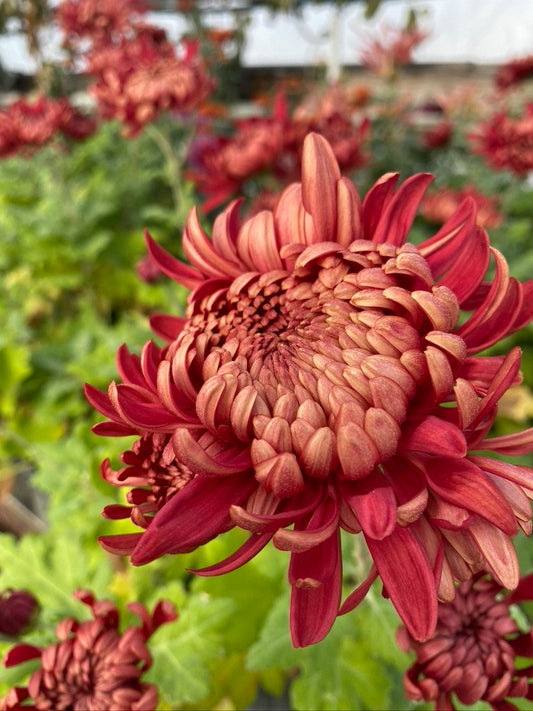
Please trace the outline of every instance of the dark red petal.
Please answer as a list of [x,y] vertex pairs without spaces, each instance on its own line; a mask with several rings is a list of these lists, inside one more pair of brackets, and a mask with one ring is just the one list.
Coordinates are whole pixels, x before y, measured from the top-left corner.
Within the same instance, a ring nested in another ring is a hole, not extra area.
[[297,525],[294,530],[280,529],[274,534],[273,543],[277,549],[295,552],[303,552],[318,545],[331,536],[338,527],[339,519],[339,505],[336,497],[329,497],[321,504],[322,512],[320,519],[313,525],[310,523],[303,528]]
[[89,384],[84,384],[84,390],[85,396],[89,402],[95,409],[106,417],[115,421],[121,421],[107,393],[105,393]]
[[362,221],[364,238],[371,241],[376,227],[381,217],[387,206],[392,199],[394,194],[394,189],[399,177],[399,173],[387,173],[378,179],[367,193],[363,201],[362,210]]
[[124,534],[112,536],[102,536],[97,539],[104,550],[115,555],[130,555],[133,551],[143,535],[143,533],[134,533],[132,534]]
[[172,438],[172,445],[176,454],[176,458],[181,462],[185,464],[196,473],[206,475],[227,476],[241,472],[250,468],[251,463],[247,457],[234,458],[230,464],[227,464],[210,456],[186,428],[178,428],[175,432]]
[[187,319],[163,314],[155,314],[150,317],[150,326],[156,335],[169,343],[176,339],[187,322]]
[[137,434],[136,430],[130,426],[125,424],[112,422],[103,422],[95,424],[92,428],[93,433],[99,436],[110,437],[118,437],[129,436]]
[[256,514],[248,511],[240,506],[235,505],[231,507],[230,512],[231,517],[235,524],[244,529],[257,533],[272,533],[279,529],[296,522],[306,516],[318,506],[323,494],[323,486],[317,486],[316,488],[308,487],[301,496],[295,498],[290,502],[293,508],[269,515]]
[[502,436],[482,440],[479,445],[479,449],[487,450],[510,456],[519,456],[530,453],[533,449],[533,427],[524,431]]
[[202,576],[209,576],[222,575],[233,571],[237,569],[248,562],[265,547],[272,537],[270,532],[265,534],[252,534],[242,546],[230,556],[216,564],[200,569],[189,570],[189,572]]
[[509,535],[514,535],[517,531],[517,524],[512,510],[509,504],[489,478],[471,461],[435,457],[426,463],[426,475],[432,491],[446,501],[475,513],[489,521]]
[[203,276],[199,271],[188,266],[173,257],[156,243],[151,237],[147,231],[145,231],[145,237],[149,253],[163,273],[187,288],[193,289],[203,281]]
[[134,550],[131,559],[133,565],[143,565],[167,553],[182,553],[189,552],[233,526],[228,510],[232,504],[238,504],[245,500],[256,486],[255,478],[247,472],[227,477],[211,477],[197,476],[173,496],[156,515]]
[[8,651],[4,659],[4,667],[10,667],[41,657],[41,649],[32,645],[26,644],[19,644]]
[[391,535],[379,541],[365,536],[368,547],[383,583],[392,602],[410,634],[416,641],[424,641],[433,635],[437,618],[437,595],[432,567],[422,546],[408,528],[397,527]]
[[467,449],[465,437],[459,428],[452,423],[434,416],[430,415],[417,425],[406,432],[400,443],[399,449],[403,451],[409,451],[422,452],[439,456],[446,456],[459,459],[465,456]]
[[533,600],[533,574],[527,575],[529,576],[522,577],[517,587],[510,595],[505,598],[505,602],[508,604],[517,604],[521,602],[529,601]]
[[489,239],[485,231],[475,225],[475,204],[471,198],[467,198],[460,206],[457,211],[443,226],[435,236],[421,245],[418,249],[426,259],[436,280],[442,285],[446,286],[454,292],[460,304],[464,303],[479,286],[487,270],[490,259]]
[[394,491],[379,469],[374,469],[369,475],[356,482],[343,482],[341,490],[344,498],[354,511],[363,531],[375,539],[381,539],[391,534],[395,528],[397,504]]
[[516,484],[523,489],[524,489],[531,499],[533,495],[533,471],[528,467],[513,464],[490,458],[470,455],[468,459],[478,465],[481,469],[494,475],[510,481]]
[[146,388],[146,381],[141,368],[140,356],[130,353],[126,345],[122,344],[118,349],[116,358],[117,362],[117,369],[121,379],[125,383],[129,383],[137,385],[142,388]]
[[366,579],[346,598],[339,611],[339,615],[345,614],[355,609],[366,596],[376,578],[378,577],[378,572],[374,564],[372,566]]
[[119,385],[116,389],[116,396],[117,404],[124,419],[128,421],[131,425],[140,429],[154,432],[157,431],[171,433],[180,422],[177,417],[157,403],[147,402],[141,402],[134,391],[132,386],[124,385]]
[[520,368],[521,358],[521,352],[519,348],[515,346],[505,358],[490,384],[486,395],[479,403],[479,409],[477,415],[469,426],[472,430],[482,421],[485,416],[497,403],[502,396],[511,386],[514,382]]
[[119,520],[129,518],[132,508],[117,504],[105,506],[102,513],[104,518],[115,520]]
[[[289,578],[292,583],[290,614],[290,627],[293,646],[297,648],[314,644],[322,640],[330,630],[338,613],[341,596],[342,563],[339,532],[336,530],[335,534],[317,546],[305,552],[292,554],[289,569]],[[318,569],[322,572],[320,581],[315,576]],[[327,571],[330,576],[323,575]]]
[[402,246],[406,240],[420,202],[427,187],[435,178],[429,174],[416,174],[407,179],[401,186],[382,214],[371,238],[373,242],[392,244],[396,246]]

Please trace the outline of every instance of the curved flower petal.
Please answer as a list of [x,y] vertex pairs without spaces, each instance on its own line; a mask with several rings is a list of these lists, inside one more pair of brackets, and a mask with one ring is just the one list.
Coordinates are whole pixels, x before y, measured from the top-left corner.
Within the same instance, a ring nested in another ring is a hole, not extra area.
[[412,637],[417,640],[424,640],[431,636],[435,628],[437,616],[437,598],[434,577],[426,553],[412,533],[406,528],[396,527],[395,531],[388,537],[378,540],[365,535],[367,545],[388,595]]
[[197,476],[173,496],[156,515],[150,525],[137,544],[131,556],[132,565],[143,565],[166,553],[182,553],[191,551],[229,528],[233,525],[229,515],[229,509],[232,504],[239,503],[252,492],[255,482],[248,472],[230,477],[217,478]]

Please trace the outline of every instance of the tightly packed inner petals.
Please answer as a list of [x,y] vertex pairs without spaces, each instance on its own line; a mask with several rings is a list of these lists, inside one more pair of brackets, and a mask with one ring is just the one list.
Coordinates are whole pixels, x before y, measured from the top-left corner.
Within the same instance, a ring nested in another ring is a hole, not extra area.
[[[532,320],[533,304],[525,297],[531,288],[512,279],[500,253],[490,250],[486,233],[476,226],[473,201],[466,201],[435,236],[417,248],[405,241],[430,175],[412,176],[396,191],[397,174],[384,175],[361,202],[353,186],[341,176],[330,146],[317,134],[308,135],[302,162],[302,184],[288,187],[273,213],[264,210],[239,225],[235,203],[215,220],[211,242],[203,232],[193,211],[185,230],[184,243],[191,266],[187,268],[148,239],[151,256],[168,276],[192,288],[186,318],[165,328],[169,342],[161,349],[149,343],[139,359],[123,349],[118,353],[122,383],[112,384],[107,395],[88,387],[89,401],[112,422],[96,428],[103,434],[139,434],[145,464],[103,476],[112,484],[154,487],[154,482],[168,482],[168,494],[149,495],[150,508],[130,496],[132,520],[147,527],[141,538],[121,536],[116,551],[129,547],[133,564],[144,564],[166,552],[187,552],[236,524],[261,536],[272,536],[275,546],[292,552],[291,570],[310,568],[294,577],[291,611],[294,644],[303,646],[320,640],[333,622],[341,580],[339,526],[352,534],[362,531],[387,592],[415,640],[427,638],[435,624],[437,600],[453,597],[454,583],[485,569],[511,588],[519,579],[510,536],[531,522],[518,496],[532,496],[533,473],[525,467],[520,476],[482,465],[470,450],[526,452],[533,447],[533,435],[486,440],[502,393],[519,380],[519,349],[506,357],[475,357],[479,351]],[[249,541],[219,568],[222,572],[250,559],[266,542]],[[492,254],[496,268],[493,284],[483,281]],[[410,569],[418,582],[414,587],[406,583],[405,570]],[[311,618],[318,610],[327,622],[317,626]],[[328,574],[316,575],[314,554]],[[168,468],[169,478],[154,473],[154,467]],[[111,537],[102,543],[113,551]]]

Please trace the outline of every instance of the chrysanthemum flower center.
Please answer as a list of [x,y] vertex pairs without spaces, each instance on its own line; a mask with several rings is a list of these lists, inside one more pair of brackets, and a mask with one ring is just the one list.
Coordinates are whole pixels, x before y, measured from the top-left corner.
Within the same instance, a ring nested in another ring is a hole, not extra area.
[[293,271],[249,272],[235,279],[228,289],[222,289],[194,304],[188,326],[178,343],[193,337],[197,351],[208,352],[198,377],[203,381],[196,405],[198,417],[218,439],[235,438],[251,444],[251,455],[257,479],[278,496],[291,496],[303,487],[303,476],[324,478],[333,472],[351,480],[364,477],[378,464],[396,454],[403,423],[420,384],[432,381],[431,407],[447,398],[454,385],[453,371],[466,355],[463,340],[450,333],[456,322],[459,310],[454,294],[445,287],[435,287],[429,266],[414,246],[373,245],[367,241],[354,241],[347,250],[332,242],[296,250]]
[[495,600],[495,593],[499,588],[490,581],[481,580],[473,587],[470,580],[462,584],[454,601],[440,607],[437,634],[433,641],[429,642],[422,666],[424,675],[436,682],[441,690],[453,690],[462,702],[469,705],[482,698],[488,687],[495,686],[504,696],[510,684],[514,666],[514,651],[506,637],[518,633],[516,625],[510,616],[508,606],[502,601]]

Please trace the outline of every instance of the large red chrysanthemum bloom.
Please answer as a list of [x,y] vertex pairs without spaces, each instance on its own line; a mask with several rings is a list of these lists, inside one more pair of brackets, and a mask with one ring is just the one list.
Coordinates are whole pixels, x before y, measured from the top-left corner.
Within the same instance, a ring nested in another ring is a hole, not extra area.
[[10,667],[35,659],[40,659],[40,665],[32,675],[26,687],[14,687],[0,703],[1,711],[22,711],[27,708],[55,711],[62,709],[89,709],[95,711],[150,711],[156,708],[158,693],[156,685],[141,682],[141,676],[152,666],[152,659],[146,643],[149,638],[160,626],[177,618],[174,606],[166,601],[159,602],[151,616],[141,603],[129,603],[128,608],[140,618],[141,627],[129,627],[123,632],[119,632],[119,610],[108,600],[97,601],[89,591],[79,590],[73,595],[91,609],[93,620],[81,622],[70,617],[60,622],[56,630],[57,642],[43,649],[27,644],[19,644],[9,651],[4,660],[5,667]]
[[[503,597],[502,585],[487,577],[462,582],[452,603],[439,603],[437,628],[432,638],[422,643],[414,641],[403,627],[398,631],[398,644],[405,651],[415,651],[416,660],[404,676],[404,687],[407,698],[416,701],[434,702],[435,711],[455,711],[454,697],[467,706],[480,701],[486,701],[494,711],[516,711],[517,707],[508,698],[533,698],[533,665],[533,643],[532,630],[521,633],[508,608],[514,604],[533,600],[533,575],[522,579],[514,592]],[[529,665],[517,664],[517,658],[531,660]]]
[[474,152],[483,156],[490,165],[497,169],[508,169],[520,176],[533,170],[533,103],[528,103],[525,108],[522,116],[514,119],[504,113],[495,113],[488,122],[482,124],[470,136]]
[[498,198],[485,196],[473,186],[469,185],[459,190],[444,188],[433,192],[425,196],[421,204],[420,213],[429,222],[442,225],[454,214],[467,197],[472,199],[476,206],[476,221],[479,226],[487,229],[499,226],[502,222],[503,217],[498,208]]
[[[520,572],[511,538],[520,528],[530,534],[533,470],[483,456],[482,450],[513,455],[533,449],[533,431],[487,440],[500,396],[519,379],[520,353],[516,347],[508,356],[474,357],[478,353],[531,321],[533,314],[533,280],[523,285],[509,276],[507,263],[475,221],[475,205],[468,199],[434,237],[417,247],[406,242],[419,202],[432,177],[424,173],[407,179],[395,193],[398,174],[383,175],[361,202],[352,183],[341,175],[329,144],[315,133],[305,138],[301,183],[287,187],[273,212],[263,211],[239,225],[236,202],[215,219],[211,240],[205,235],[193,210],[184,231],[183,247],[191,267],[173,258],[148,238],[149,251],[163,272],[192,290],[186,317],[156,316],[151,325],[169,344],[162,348],[149,341],[139,358],[122,347],[117,357],[122,384],[112,383],[106,393],[87,385],[87,398],[109,421],[96,425],[95,433],[107,436],[139,435],[137,446],[123,456],[125,467],[115,473],[105,461],[101,472],[111,484],[131,487],[130,506],[111,506],[104,513],[111,518],[130,517],[146,531],[100,539],[107,551],[131,556],[132,564],[143,565],[167,553],[188,552],[236,525],[251,532],[248,541],[226,561],[197,573],[204,575],[222,574],[245,564],[269,542],[290,553],[291,631],[295,646],[309,645],[324,638],[337,616],[356,607],[377,575],[409,631],[418,641],[430,637],[436,626],[438,600],[453,600],[456,582],[488,569],[503,586],[515,588]],[[341,604],[341,529],[364,537],[374,563],[367,579]],[[496,273],[492,281],[483,281],[492,256]]]

